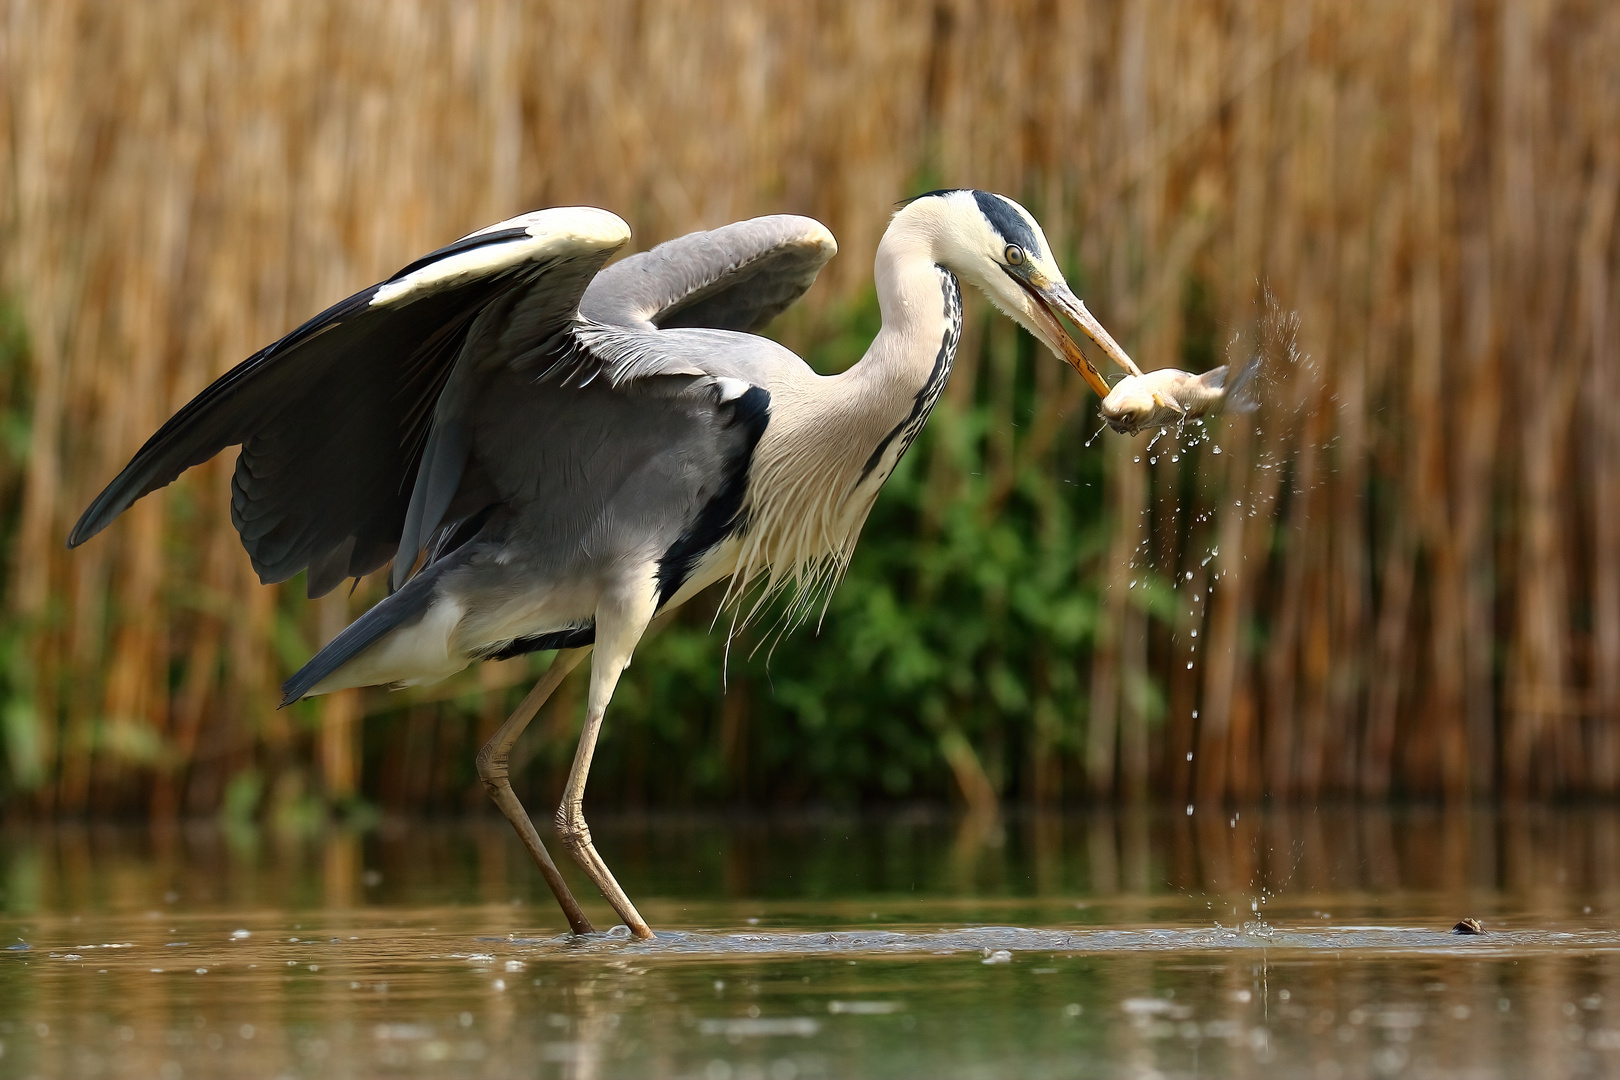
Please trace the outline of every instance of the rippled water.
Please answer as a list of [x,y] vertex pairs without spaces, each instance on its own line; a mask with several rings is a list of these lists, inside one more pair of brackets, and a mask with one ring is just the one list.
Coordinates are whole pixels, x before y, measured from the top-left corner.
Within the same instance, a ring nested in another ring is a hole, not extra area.
[[[572,939],[504,823],[393,824],[365,834],[337,829],[315,836],[197,827],[166,833],[86,829],[13,829],[0,840],[0,1076],[210,1077],[531,1076],[796,1080],[801,1077],[1547,1077],[1620,1074],[1620,814],[1590,810],[1499,815],[1352,814],[1016,817],[1000,822],[913,817],[601,822],[596,838],[660,936],[646,943],[615,933]],[[1465,915],[1484,921],[1482,937],[1448,932]]]

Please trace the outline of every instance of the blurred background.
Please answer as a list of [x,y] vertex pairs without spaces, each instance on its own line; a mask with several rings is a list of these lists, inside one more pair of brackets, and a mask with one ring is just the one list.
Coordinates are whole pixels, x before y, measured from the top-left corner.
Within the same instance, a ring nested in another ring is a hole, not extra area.
[[[730,618],[702,600],[640,651],[610,711],[590,789],[593,807],[667,807],[1152,802],[1613,796],[1620,785],[1620,323],[1615,218],[1620,172],[1620,9],[1583,0],[1342,4],[1301,0],[978,2],[278,2],[2,0],[0,21],[0,803],[12,817],[97,814],[322,820],[334,808],[360,814],[481,808],[472,756],[533,680],[544,657],[489,664],[420,691],[351,691],[277,711],[277,683],[383,592],[378,578],[310,603],[301,582],[259,586],[228,519],[230,453],[186,476],[74,553],[62,545],[76,515],[158,425],[212,379],[325,306],[469,230],[538,206],[585,202],[626,217],[640,246],[758,213],[805,212],[831,226],[842,250],[805,302],[770,331],[826,372],[856,360],[877,327],[870,259],[895,201],[935,186],[976,186],[1011,194],[1040,218],[1077,292],[1145,369],[1261,359],[1261,409],[1153,441],[1103,432],[1083,382],[973,296],[955,375],[929,426],[879,500],[849,574],[818,627],[725,640]],[[542,806],[559,792],[583,705],[579,675],[548,706],[513,759],[518,792]]]

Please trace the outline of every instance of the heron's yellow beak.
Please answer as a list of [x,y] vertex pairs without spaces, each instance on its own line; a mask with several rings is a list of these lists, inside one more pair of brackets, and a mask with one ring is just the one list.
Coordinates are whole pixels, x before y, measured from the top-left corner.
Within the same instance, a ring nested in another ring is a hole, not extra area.
[[1041,322],[1063,357],[1087,382],[1100,397],[1107,398],[1110,388],[1100,373],[1086,356],[1059,319],[1058,314],[1066,316],[1100,347],[1107,356],[1131,375],[1140,375],[1141,371],[1108,332],[1090,313],[1065,283],[1060,281],[1026,284],[1036,319]]

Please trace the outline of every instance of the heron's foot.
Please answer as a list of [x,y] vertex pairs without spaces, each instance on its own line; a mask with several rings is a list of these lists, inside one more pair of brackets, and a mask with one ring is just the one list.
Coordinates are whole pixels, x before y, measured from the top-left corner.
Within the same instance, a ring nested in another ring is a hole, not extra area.
[[556,820],[560,837],[565,849],[596,886],[634,937],[649,941],[654,936],[650,928],[640,915],[595,848],[581,809],[576,806],[571,808],[566,803],[559,808]]

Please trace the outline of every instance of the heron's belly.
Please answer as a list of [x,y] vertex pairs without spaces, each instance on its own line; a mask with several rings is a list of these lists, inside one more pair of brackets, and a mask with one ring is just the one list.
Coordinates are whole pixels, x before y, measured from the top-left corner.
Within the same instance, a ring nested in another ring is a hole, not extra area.
[[[413,686],[437,682],[465,668],[471,662],[491,656],[510,644],[595,625],[596,607],[610,581],[599,579],[565,584],[535,581],[526,587],[513,579],[495,580],[473,574],[447,580],[420,619],[389,632],[311,691],[318,694],[354,686],[377,685]],[[735,570],[739,544],[730,537],[702,555],[690,576],[660,610],[670,611]],[[646,576],[648,590],[657,591],[656,561],[628,572]]]
[[[594,625],[597,605],[610,585],[618,584],[604,578],[567,585],[549,583],[521,591],[502,590],[499,594],[468,592],[459,599],[465,611],[450,641],[451,650],[469,658],[488,655],[509,643]],[[687,579],[659,610],[673,610],[712,584],[729,576],[736,566],[739,544],[729,537],[703,554]],[[626,577],[644,577],[648,591],[657,592],[656,561],[626,569]]]
[[450,650],[470,659],[487,655],[510,642],[594,624],[596,608],[607,583],[599,579],[562,584],[551,582],[536,582],[525,587],[519,583],[502,583],[492,588],[469,583],[452,595],[464,611],[448,642]]

